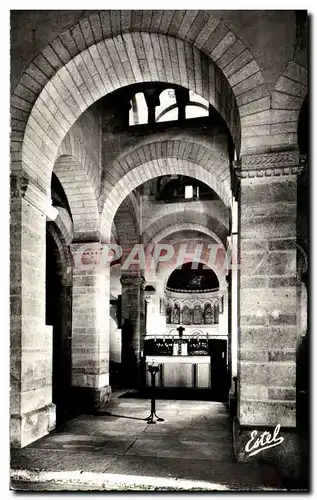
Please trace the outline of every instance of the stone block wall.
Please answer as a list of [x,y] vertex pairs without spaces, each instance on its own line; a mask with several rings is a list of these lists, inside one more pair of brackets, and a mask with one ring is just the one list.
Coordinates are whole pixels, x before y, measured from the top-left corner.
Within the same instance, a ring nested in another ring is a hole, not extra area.
[[49,204],[44,195],[42,196],[35,186],[24,179],[12,177],[11,194],[11,206],[10,235],[11,250],[10,275],[10,305],[11,323],[10,339],[11,391],[10,395],[11,411],[11,429],[10,442],[15,447],[22,447],[48,433],[55,425],[55,408],[52,402],[52,328],[45,325],[45,241],[46,213],[53,217],[58,214]]
[[274,423],[290,427],[295,426],[295,396],[296,324],[296,175],[287,177],[241,179],[240,220],[240,335],[239,348],[240,370],[240,391],[239,414],[241,424],[265,425]]

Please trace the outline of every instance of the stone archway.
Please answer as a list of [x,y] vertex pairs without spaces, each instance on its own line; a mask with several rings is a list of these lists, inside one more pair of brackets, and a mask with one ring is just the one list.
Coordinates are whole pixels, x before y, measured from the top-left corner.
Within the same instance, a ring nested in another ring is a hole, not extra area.
[[[239,116],[235,99],[229,84],[215,64],[197,48],[186,41],[176,42],[175,38],[164,35],[145,34],[145,38],[154,52],[143,48],[143,37],[138,33],[116,35],[111,31],[113,38],[104,40],[109,34],[102,33],[101,40],[83,45],[74,43],[73,48],[66,47],[60,38],[47,47],[34,59],[21,78],[12,96],[12,128],[11,141],[13,153],[11,167],[15,197],[11,225],[17,217],[19,228],[22,220],[32,219],[32,227],[26,231],[21,229],[21,255],[11,263],[17,268],[16,278],[34,268],[38,269],[36,295],[31,299],[39,304],[32,318],[41,335],[45,329],[44,320],[45,290],[43,270],[45,266],[41,252],[45,244],[45,216],[56,217],[58,213],[50,207],[49,199],[51,173],[61,144],[73,124],[88,107],[105,95],[120,87],[144,81],[162,81],[190,87],[207,99],[222,114],[238,144],[240,139]],[[73,289],[78,307],[76,319],[73,323],[73,336],[79,334],[73,352],[72,385],[86,388],[84,400],[94,401],[108,396],[108,351],[106,342],[94,342],[95,336],[100,336],[101,324],[107,324],[107,307],[101,312],[97,305],[100,300],[108,302],[109,275],[84,277],[75,271]],[[54,415],[48,405],[43,406],[37,401],[31,409],[38,419],[37,431],[30,436],[23,422],[28,412],[22,407],[13,412],[24,417],[12,421],[15,436],[13,440],[21,446],[46,433],[54,424]],[[86,368],[87,357],[80,346],[93,320],[94,327],[89,332],[92,343],[90,347],[90,357],[94,358],[88,374]],[[28,316],[28,323],[24,322],[23,326],[12,324],[14,335],[19,343],[28,330],[35,331]],[[26,280],[16,300],[20,308],[26,308],[30,300]],[[37,243],[29,270],[22,258],[22,254],[35,239]],[[23,356],[23,371],[30,372],[30,379],[34,380],[32,373],[32,356]],[[17,399],[27,392],[28,380],[26,379],[22,388],[17,382]],[[50,368],[48,360],[45,369],[48,391],[50,386]],[[168,47],[177,55],[177,65],[173,63]],[[84,320],[88,320],[86,332],[79,333]],[[50,358],[50,350],[48,346],[45,358]],[[217,92],[224,96],[220,100]],[[109,240],[112,235],[109,227]],[[87,310],[91,316],[87,319]],[[111,214],[113,219],[116,209]]]
[[[47,70],[32,63],[30,68],[31,74],[25,73],[16,88],[12,101],[12,129],[15,130],[15,117],[21,121],[24,136],[20,159],[15,166],[17,171],[23,171],[47,191],[48,178],[59,146],[73,123],[92,103],[120,87],[144,81],[161,81],[181,85],[191,89],[208,100],[220,113],[226,121],[238,148],[240,139],[239,116],[237,105],[229,84],[219,68],[195,46],[183,41],[176,47],[174,38],[163,35],[144,34],[148,39],[150,46],[158,47],[159,52],[144,51],[140,35],[136,33],[126,34],[102,41],[81,51],[77,55],[68,57],[59,65],[59,57],[55,53],[55,63],[56,73],[47,77]],[[169,55],[162,51],[166,57],[162,58],[160,45],[165,48],[170,44],[174,45],[178,63],[173,65]],[[24,101],[26,88],[33,96],[31,107],[25,103],[21,114],[21,101]],[[219,99],[217,92],[221,93],[227,99]],[[119,60],[126,60],[128,64],[123,66]],[[16,142],[13,133],[12,142]],[[175,71],[171,71],[172,64]]]
[[[100,26],[100,38],[87,29],[83,38],[75,30],[68,31],[72,38],[64,36],[55,40],[38,55],[24,73],[12,96],[12,170],[15,199],[13,203],[13,219],[10,223],[19,225],[21,240],[20,253],[32,248],[32,255],[27,263],[20,257],[15,256],[12,264],[16,271],[14,276],[15,284],[22,282],[21,289],[15,297],[18,308],[26,310],[33,300],[37,303],[31,325],[29,316],[18,323],[13,323],[13,335],[21,346],[21,336],[36,329],[42,334],[45,329],[43,311],[45,300],[43,271],[44,263],[40,256],[44,245],[46,216],[56,217],[56,211],[52,210],[47,200],[52,169],[62,141],[76,119],[94,102],[117,88],[139,82],[159,80],[184,86],[191,89],[208,100],[223,116],[235,141],[238,153],[240,146],[240,118],[236,98],[258,87],[246,88],[246,80],[256,74],[261,86],[263,78],[259,67],[248,49],[242,45],[242,67],[235,58],[226,65],[220,62],[227,49],[237,50],[235,35],[219,20],[210,17],[200,20],[193,40],[185,26],[189,23],[191,27],[200,15],[188,12],[183,27],[181,22],[175,34],[178,38],[164,34],[144,33],[125,33],[121,35],[111,28],[113,24],[112,13],[105,22],[105,15],[94,17],[94,31]],[[240,98],[240,114],[243,119],[242,127],[254,127],[265,118],[265,125],[284,121],[284,114],[282,109],[269,109],[268,95],[247,103]],[[107,374],[100,369],[99,363],[92,363],[93,374],[83,374],[84,355],[80,360],[75,379],[99,390],[107,381]],[[52,416],[48,405],[40,406],[36,403],[35,413],[39,419],[37,436],[43,435],[52,424]],[[27,421],[27,411],[22,406],[13,414],[24,415],[13,422],[17,443],[26,443],[30,437],[23,439],[23,418]],[[38,279],[35,299],[31,298],[26,280],[20,278],[30,272],[36,266]],[[186,172],[195,172],[203,182],[212,175],[193,162],[186,163]],[[149,165],[160,172],[170,172],[173,160],[159,159]],[[33,357],[26,354],[23,358],[23,370],[32,376]],[[105,368],[107,363],[106,347],[98,344],[98,355]],[[25,380],[23,387],[16,385],[17,398],[27,395],[29,381]],[[112,207],[108,205],[104,211],[105,218],[113,218],[116,206]],[[209,179],[212,186],[216,186],[224,198],[226,194],[223,185],[218,186],[217,179]],[[27,232],[23,231],[22,222],[31,221]],[[141,161],[140,170],[134,169],[134,174],[140,174],[145,163]],[[224,67],[223,73],[210,57]],[[147,41],[151,50],[144,50],[144,41]],[[182,168],[179,162],[175,161],[176,170]],[[267,148],[268,144],[265,138],[262,147]],[[234,68],[227,70],[232,61]],[[38,247],[34,248],[34,240],[38,242]],[[48,364],[43,370],[49,373]],[[166,161],[168,168],[162,167]]]
[[119,206],[129,192],[148,180],[161,175],[170,175],[174,174],[187,175],[203,182],[213,189],[222,196],[227,204],[229,201],[225,189],[222,183],[217,179],[215,175],[206,169],[194,162],[175,158],[165,157],[167,158],[160,158],[142,163],[130,170],[118,181],[109,194],[103,209],[102,216],[102,233],[104,241],[109,241],[111,233],[111,224],[115,214]]
[[199,232],[207,235],[222,246],[229,230],[220,224],[218,220],[205,214],[198,213],[194,211],[189,211],[187,212],[177,212],[165,218],[162,217],[145,230],[142,235],[142,240],[146,246],[152,246],[164,239],[168,238],[168,236],[178,231],[186,230]]
[[214,176],[213,186],[215,191],[222,199],[226,205],[230,206],[230,197],[231,187],[230,180],[231,176],[229,158],[219,146],[208,143],[204,137],[200,139],[196,137],[186,136],[180,131],[180,137],[169,138],[164,140],[156,135],[149,140],[140,143],[137,147],[127,148],[108,168],[102,183],[100,195],[101,205],[103,209],[112,189],[116,184],[124,175],[129,173],[133,168],[149,161],[162,160],[158,167],[153,168],[152,177],[155,177],[155,173],[164,161],[170,161],[169,159],[188,161],[201,166]]
[[47,223],[46,242],[46,324],[52,326],[52,400],[56,410],[56,424],[59,425],[63,423],[74,414],[74,410],[71,397],[71,341],[72,285],[72,271],[70,254],[61,234],[54,223]]

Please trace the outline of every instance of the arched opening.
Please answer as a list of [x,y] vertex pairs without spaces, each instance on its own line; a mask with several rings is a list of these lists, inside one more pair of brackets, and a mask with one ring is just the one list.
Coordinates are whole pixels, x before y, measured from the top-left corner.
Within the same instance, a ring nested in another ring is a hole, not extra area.
[[[220,241],[238,249],[246,246],[246,267],[253,271],[258,235],[262,236],[271,260],[264,276],[235,275],[232,318],[237,318],[235,349],[241,356],[235,373],[239,373],[238,416],[242,425],[272,425],[275,418],[284,426],[294,426],[293,340],[290,325],[296,322],[293,290],[284,296],[284,285],[295,288],[294,274],[276,277],[275,268],[290,255],[295,233],[295,177],[297,172],[295,134],[298,107],[306,88],[305,55],[293,47],[294,14],[291,10],[285,19],[285,34],[278,18],[261,24],[256,13],[241,15],[190,11],[134,11],[95,11],[88,17],[56,13],[45,20],[45,39],[41,40],[41,14],[35,14],[36,20],[27,24],[31,37],[23,36],[23,52],[13,51],[15,89],[12,93],[12,128],[13,226],[12,251],[14,284],[12,304],[14,406],[11,417],[15,443],[22,447],[54,428],[49,366],[51,343],[38,342],[46,331],[43,314],[45,301],[44,254],[46,217],[54,221],[55,212],[50,205],[50,183],[52,168],[74,197],[67,195],[73,218],[69,216],[69,206],[56,198],[57,220],[70,236],[71,249],[83,247],[86,260],[98,255],[101,245],[110,241],[113,218],[126,195],[136,188],[136,245],[148,227],[157,227],[152,235],[160,244],[169,235],[159,223],[160,205],[169,216],[173,198],[187,212],[203,214],[203,225],[214,232]],[[196,288],[166,286],[160,296],[139,270],[120,274],[121,294],[111,296],[108,272],[77,270],[73,277],[75,321],[72,328],[73,362],[72,382],[94,407],[109,400],[109,341],[111,359],[120,362],[115,349],[116,334],[121,325],[116,308],[121,307],[123,334],[128,348],[125,356],[127,382],[137,383],[137,364],[149,354],[143,349],[148,319],[168,316],[168,322],[153,322],[159,354],[175,358],[162,372],[160,383],[195,388],[206,387],[212,391],[225,380],[226,352],[221,343],[229,336],[225,316],[228,312],[228,298],[223,276],[218,277],[218,289],[201,288],[203,279],[194,276]],[[62,256],[58,240],[47,236],[47,322],[54,326],[53,399],[57,406],[57,422],[65,418],[60,369],[64,369],[68,343],[60,354],[60,345],[67,339],[56,317],[64,285],[64,264],[60,267],[51,250],[54,244]],[[116,92],[117,99],[108,118],[106,128],[103,111],[93,120],[84,118],[78,139],[93,153],[93,162],[89,162],[86,147],[78,148],[79,156],[60,148],[71,129],[92,105]],[[143,197],[139,189],[143,182],[170,175],[170,183],[160,200]],[[273,327],[279,327],[274,303],[276,283],[283,307],[276,343],[280,342],[286,322],[286,333],[276,353],[271,350]],[[231,175],[235,170],[241,182],[241,205],[232,224],[230,211],[234,203]],[[155,115],[159,95],[150,92],[174,89],[173,102]],[[259,40],[244,31],[252,17],[258,34],[271,57],[261,58]],[[181,200],[174,195],[179,176],[195,178],[198,182],[185,182]],[[308,152],[305,124],[299,127],[299,146],[301,153]],[[227,137],[211,129],[219,117],[227,126]],[[267,185],[268,206],[254,208]],[[203,200],[203,184],[215,193],[214,198]],[[294,198],[283,200],[290,181],[294,188]],[[44,360],[40,368],[33,370],[32,365],[36,355]],[[187,369],[171,367],[178,356]],[[300,286],[301,304],[306,302],[305,287]],[[179,233],[183,229],[182,221],[175,218]],[[110,382],[115,384],[114,371],[110,371]],[[279,40],[282,51],[273,53]],[[308,198],[304,189],[297,199]],[[242,143],[241,173],[239,165],[241,139]],[[161,270],[158,266],[151,270],[155,276]],[[271,284],[274,291],[268,297],[267,290]],[[203,204],[208,201],[214,202],[212,208]],[[24,312],[21,318],[16,317],[19,310]],[[32,335],[35,324],[38,335]]]
[[209,106],[210,108],[208,101],[191,90],[189,93],[189,101],[186,106],[185,115],[186,119],[194,118],[205,117],[209,116]]
[[72,405],[71,378],[71,370],[72,366],[71,353],[72,289],[70,280],[67,283],[67,270],[58,247],[56,237],[54,238],[49,227],[46,232],[46,324],[52,326],[53,343],[52,372],[52,400],[56,407],[56,426],[62,424],[74,414],[74,409]]
[[[156,295],[158,301],[166,303],[166,308],[153,313],[153,322],[161,326],[153,331],[146,331],[145,342],[145,351],[149,359],[159,359],[163,364],[162,375],[159,385],[162,390],[172,389],[176,391],[180,388],[179,397],[183,395],[185,390],[205,390],[208,394],[208,398],[219,401],[227,400],[229,387],[228,383],[229,377],[228,340],[229,336],[227,320],[227,301],[226,292],[220,288],[220,283],[217,274],[204,262],[195,262],[191,260],[173,269],[166,268],[161,276],[158,269],[157,280],[158,289]],[[193,362],[181,369],[178,360],[185,359],[186,355]],[[162,298],[159,283],[163,279],[165,283]],[[160,321],[164,318],[164,324]]]
[[[106,71],[91,78],[83,78],[83,71],[87,71],[86,64],[80,67],[77,62],[86,56],[92,59],[93,64],[89,68],[96,64],[101,72],[103,67],[109,67],[106,53],[103,49],[104,42],[91,46],[79,56],[56,71],[52,81],[46,82],[42,91],[29,115],[29,120],[26,126],[22,148],[22,162],[30,179],[35,181],[36,186],[49,194],[49,182],[54,161],[57,156],[59,145],[71,127],[85,110],[97,100],[121,87],[128,86],[131,81],[137,84],[150,80],[157,81],[157,79],[145,72],[143,64],[140,64],[139,70],[140,74],[126,79],[123,71],[118,79],[114,73],[114,78],[109,79]],[[85,392],[89,395],[103,395],[105,387],[109,385],[107,351],[103,344],[105,336],[98,338],[98,334],[108,331],[108,322],[103,320],[103,327],[98,328],[104,315],[98,313],[98,319],[91,316],[90,320],[85,319],[82,306],[77,309],[78,316],[76,328],[73,329],[73,335],[77,337],[75,355],[72,360],[78,364],[73,371],[73,384],[79,388],[81,393]],[[110,224],[110,231],[114,214],[121,202],[121,197],[140,185],[143,178],[153,178],[155,174],[148,164],[143,177],[127,162],[128,169],[135,178],[131,181],[126,176],[125,167],[119,168],[114,176],[116,195],[105,182],[108,170],[100,171],[93,175],[99,179],[100,173],[101,185],[104,181],[105,188],[104,192],[107,193],[107,199],[103,213],[103,222],[108,220]],[[179,173],[183,175],[189,174],[194,171],[202,182],[212,186],[222,199],[230,200],[229,193],[221,180],[217,179],[214,173],[197,164],[191,159],[176,165],[174,159],[177,158],[179,163],[179,156],[172,155],[166,159],[166,166],[157,172],[163,175],[170,174],[180,169]],[[229,85],[225,80],[221,81],[223,93],[233,105],[234,111],[229,113],[229,107],[223,106],[220,110],[219,103],[215,102],[225,120],[231,120],[230,127],[234,125],[235,129],[235,135],[239,141],[239,117],[235,100]],[[94,231],[90,230],[85,233],[85,220],[76,235],[80,243],[100,241],[99,220],[96,216]],[[81,343],[85,334],[79,330],[92,329],[97,340],[88,346],[82,347]],[[188,80],[178,79],[167,73],[162,79],[166,85],[188,85]],[[83,196],[83,199],[75,200],[75,205],[84,207],[83,213],[87,214],[87,219],[92,210],[87,198]],[[211,100],[214,99],[214,93],[210,91],[208,78],[203,88],[197,88],[197,92],[206,95],[210,95]],[[65,69],[76,82],[74,89],[68,87],[69,81],[64,83],[63,73]],[[123,36],[123,51],[135,47]],[[211,64],[215,74],[222,73],[213,63],[206,58],[207,68]],[[143,311],[144,302],[141,292],[138,296],[141,304],[140,311],[141,317],[145,315]],[[108,228],[105,222],[106,229],[101,236],[102,241],[109,241],[106,236]],[[45,119],[40,118],[39,128],[34,127],[34,121],[45,114]],[[77,288],[81,288],[79,272],[75,279]],[[91,294],[91,312],[95,303],[95,297]],[[117,154],[116,143],[111,152],[114,158]],[[42,288],[38,293],[38,300],[43,299],[43,293]],[[132,111],[138,112],[137,103],[132,104]],[[144,157],[133,152],[133,156],[144,161]],[[35,153],[30,156],[30,148],[34,145]],[[108,292],[108,283],[104,286],[105,296]],[[80,323],[80,318],[87,323],[83,327]],[[99,275],[95,280],[96,288],[99,283]],[[120,182],[123,178],[127,185],[122,186]],[[136,120],[140,123],[140,111]],[[212,164],[218,165],[217,159]],[[70,170],[76,165],[69,165]],[[189,47],[193,56],[193,48]],[[65,91],[68,97],[64,99]],[[163,158],[159,154],[157,159]],[[115,203],[112,202],[115,194]],[[192,87],[197,87],[196,82]],[[132,343],[136,340],[132,337]],[[79,187],[78,192],[83,189]],[[160,39],[164,35],[159,35]],[[131,288],[128,284],[126,288]],[[61,98],[57,99],[58,94]]]
[[[215,206],[224,207],[224,203],[208,185],[192,177],[175,174],[160,184],[157,178],[150,179],[146,184],[140,184],[133,190],[133,197],[141,202],[142,211],[140,217],[143,225],[149,224],[149,236],[151,232],[151,220],[159,221],[160,210],[165,215],[164,222],[175,220],[177,240],[182,244],[186,241],[190,244],[186,252],[194,254],[201,234],[191,228],[186,229],[186,221],[176,211],[181,207],[171,205],[171,218],[167,216],[170,197],[163,199],[158,195],[159,190],[167,186],[169,182],[181,184],[191,183],[202,188],[202,202],[205,210],[210,209],[221,219],[213,221],[202,213],[186,210],[182,212],[189,219],[201,222],[202,231],[206,230],[203,254],[205,261],[194,263],[192,271],[192,261],[185,262],[181,270],[175,269],[170,278],[166,277],[167,285],[162,295],[160,291],[160,269],[155,266],[150,270],[154,250],[141,235],[141,245],[133,231],[134,223],[127,211],[124,217],[125,222],[120,229],[120,214],[125,201],[120,206],[114,217],[117,237],[122,249],[120,277],[121,291],[120,305],[111,292],[112,309],[116,301],[121,309],[121,326],[121,362],[118,368],[122,375],[120,383],[122,388],[139,388],[148,379],[146,369],[148,357],[153,349],[165,356],[173,356],[173,338],[178,336],[178,329],[186,326],[185,338],[190,350],[182,355],[201,356],[206,355],[206,366],[198,368],[205,372],[205,379],[200,379],[196,388],[210,390],[211,384],[215,387],[215,373],[212,382],[209,375],[211,371],[210,365],[209,344],[215,346],[214,340],[222,342],[223,351],[219,355],[225,352],[224,363],[227,359],[226,340],[228,336],[226,320],[227,311],[219,310],[218,304],[221,295],[219,278],[208,266],[208,244],[212,243],[224,249],[223,243],[228,233],[227,223],[221,211],[217,215]],[[173,290],[173,280],[179,271],[187,276],[187,283],[176,283]],[[172,272],[175,258],[165,267]],[[114,366],[113,353],[110,349],[110,367]],[[189,294],[186,305],[182,293]],[[207,228],[215,226],[217,234]],[[184,223],[184,234],[178,233]],[[155,277],[151,282],[149,275],[154,272]],[[196,294],[201,295],[198,306]],[[209,396],[215,398],[215,394],[212,390]],[[188,201],[183,197],[184,208]],[[118,324],[114,315],[111,320]],[[163,237],[162,229],[158,224],[156,231],[160,228]],[[209,309],[203,308],[209,302]],[[165,384],[164,376],[160,384]],[[152,249],[148,255],[147,248]],[[204,364],[201,357],[199,363]],[[144,248],[142,242],[147,243]]]

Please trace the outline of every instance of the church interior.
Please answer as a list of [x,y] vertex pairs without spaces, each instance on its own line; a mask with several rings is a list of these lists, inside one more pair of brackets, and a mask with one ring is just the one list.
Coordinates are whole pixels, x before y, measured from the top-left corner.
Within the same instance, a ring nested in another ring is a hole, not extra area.
[[[61,434],[89,417],[91,427],[103,416],[103,437],[109,439],[116,428],[122,439],[128,428],[107,421],[107,411],[129,411],[131,419],[147,415],[152,393],[157,395],[157,414],[164,419],[152,428],[170,428],[164,439],[170,448],[181,421],[193,443],[201,430],[192,460],[210,442],[215,450],[224,445],[224,460],[241,465],[258,464],[276,468],[286,484],[307,485],[309,428],[308,402],[309,344],[307,328],[308,250],[308,126],[307,13],[303,11],[111,11],[11,11],[11,88],[10,353],[10,436],[14,471],[29,466],[36,451],[43,452]],[[251,457],[245,450],[252,431],[273,433],[278,425],[285,442]]]

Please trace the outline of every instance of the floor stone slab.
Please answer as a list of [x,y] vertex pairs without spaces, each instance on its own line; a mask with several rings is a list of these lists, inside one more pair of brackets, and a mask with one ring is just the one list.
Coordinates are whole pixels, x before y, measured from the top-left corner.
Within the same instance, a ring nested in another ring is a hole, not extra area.
[[130,455],[153,456],[158,457],[187,458],[198,459],[223,460],[227,461],[233,459],[232,452],[232,448],[231,444],[227,445],[221,442],[216,446],[213,442],[212,446],[206,443],[187,441],[182,441],[174,439],[164,440],[142,439],[138,439],[129,449],[126,454]]

